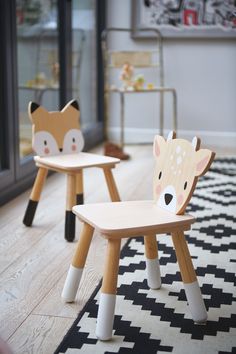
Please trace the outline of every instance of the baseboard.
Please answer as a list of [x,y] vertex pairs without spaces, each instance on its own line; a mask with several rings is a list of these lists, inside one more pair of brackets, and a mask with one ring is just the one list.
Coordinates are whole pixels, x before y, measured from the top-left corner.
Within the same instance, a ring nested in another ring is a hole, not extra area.
[[[177,136],[183,138],[190,140],[195,136],[201,137],[202,144],[207,145],[222,147],[232,147],[236,148],[236,132],[231,132],[209,131],[204,131],[178,130]],[[159,134],[158,130],[151,129],[135,128],[125,128],[125,143],[129,144],[146,143],[152,143],[154,135]],[[120,142],[120,129],[116,127],[111,127],[108,131],[109,135],[109,139],[115,142]],[[164,130],[164,135],[166,138],[170,130]]]

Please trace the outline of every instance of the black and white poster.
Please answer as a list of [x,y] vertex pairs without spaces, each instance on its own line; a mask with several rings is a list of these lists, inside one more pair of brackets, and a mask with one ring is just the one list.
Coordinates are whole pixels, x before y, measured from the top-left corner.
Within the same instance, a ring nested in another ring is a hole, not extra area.
[[170,0],[133,0],[133,26],[135,31],[142,28],[155,28],[159,30],[164,37],[236,37],[236,0]]

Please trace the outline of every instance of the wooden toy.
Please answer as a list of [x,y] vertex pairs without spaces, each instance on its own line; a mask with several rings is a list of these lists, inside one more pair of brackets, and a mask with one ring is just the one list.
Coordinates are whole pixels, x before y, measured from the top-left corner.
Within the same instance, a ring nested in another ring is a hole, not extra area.
[[49,169],[50,170],[67,174],[67,189],[66,206],[65,229],[65,238],[69,241],[73,241],[75,233],[75,216],[72,212],[72,207],[77,204],[83,204],[83,168],[97,167],[102,168],[112,201],[119,201],[120,199],[113,175],[112,170],[120,161],[119,159],[87,153],[81,152],[84,145],[84,139],[81,131],[79,122],[80,114],[79,106],[77,100],[72,100],[64,107],[62,111],[54,112],[49,112],[44,108],[33,102],[29,102],[29,115],[33,125],[33,137],[32,142],[33,148],[37,155],[34,158],[38,171],[30,197],[23,221],[26,226],[31,226],[33,221],[36,210],[45,180]]
[[125,62],[123,66],[120,75],[120,79],[122,82],[124,90],[125,89],[129,89],[133,87],[133,67],[129,62]]
[[133,85],[135,91],[136,90],[142,90],[144,87],[144,75],[140,74],[135,77]]
[[140,90],[144,88],[144,75],[141,74],[137,75],[134,78],[134,69],[132,65],[128,62],[127,62],[122,66],[122,70],[120,75],[120,79],[122,82],[122,88],[125,90],[132,90],[130,91],[136,90]]
[[94,204],[73,207],[73,211],[84,224],[75,255],[68,273],[62,294],[62,298],[68,303],[75,299],[76,294],[94,229],[107,239],[107,250],[97,321],[96,334],[99,339],[106,340],[111,339],[114,317],[121,238],[136,237],[144,234],[147,275],[148,284],[151,289],[160,289],[161,283],[156,234],[167,233],[171,234],[190,310],[194,321],[199,323],[207,321],[207,314],[183,231],[189,230],[195,218],[184,213],[187,204],[195,188],[198,177],[206,173],[214,159],[214,153],[207,149],[200,149],[200,140],[195,137],[191,143],[185,140],[175,138],[175,133],[171,132],[166,140],[160,136],[155,137],[153,149],[156,164],[154,174],[154,201],[131,201],[114,203]]

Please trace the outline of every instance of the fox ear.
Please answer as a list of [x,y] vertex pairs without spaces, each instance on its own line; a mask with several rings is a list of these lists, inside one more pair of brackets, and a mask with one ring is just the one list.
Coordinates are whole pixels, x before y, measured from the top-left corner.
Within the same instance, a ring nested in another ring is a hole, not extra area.
[[71,101],[66,104],[66,105],[62,110],[62,112],[64,112],[71,109],[72,108],[78,111],[80,111],[80,109],[79,104],[77,100],[71,100]]
[[72,100],[74,101],[69,102],[70,105],[79,111],[80,109],[79,104],[77,100]]
[[165,150],[166,146],[166,142],[164,138],[162,136],[156,135],[154,139],[153,150],[153,154],[155,157],[159,157],[164,150]]
[[38,108],[41,106],[39,105],[38,104],[34,102],[30,102],[29,105],[29,110],[31,114]]
[[68,102],[66,106],[63,108],[61,112],[66,114],[71,119],[78,122],[79,120],[80,122],[80,109],[79,104],[77,100],[73,100],[69,102]]
[[29,102],[28,108],[28,112],[30,119],[33,122],[31,123],[35,123],[36,120],[40,119],[41,115],[43,115],[48,114],[48,113],[45,108],[34,102]]
[[205,174],[210,167],[215,155],[215,153],[207,149],[201,149],[196,152],[196,168],[195,175],[197,176],[201,176]]

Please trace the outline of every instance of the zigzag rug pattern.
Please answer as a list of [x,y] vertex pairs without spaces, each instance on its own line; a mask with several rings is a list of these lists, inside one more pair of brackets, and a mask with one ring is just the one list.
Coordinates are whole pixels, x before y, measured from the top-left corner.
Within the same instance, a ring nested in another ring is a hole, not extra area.
[[236,216],[236,159],[230,158],[216,159],[206,177],[201,178],[187,211],[198,219],[186,236],[208,313],[208,322],[204,325],[198,325],[193,322],[188,308],[172,243],[171,237],[167,235],[158,235],[159,256],[161,265],[162,285],[161,290],[150,290],[147,285],[145,269],[144,247],[142,238],[133,238],[124,247],[121,254],[118,285],[118,293],[116,305],[113,338],[109,343],[96,340],[95,331],[99,294],[99,286],[95,291],[93,295],[55,352],[70,354],[83,353],[110,354],[114,353],[125,354],[133,353],[137,354],[172,353],[178,354],[189,353],[193,354],[236,353],[236,295],[235,291],[236,279]]

